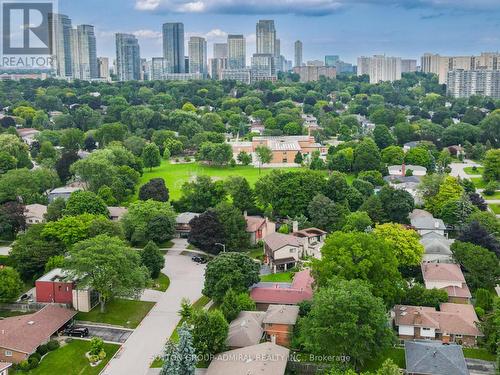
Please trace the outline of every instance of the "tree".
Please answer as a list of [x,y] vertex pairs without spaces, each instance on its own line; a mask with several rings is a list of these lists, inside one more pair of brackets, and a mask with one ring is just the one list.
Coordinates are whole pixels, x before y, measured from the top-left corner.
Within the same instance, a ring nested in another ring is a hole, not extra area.
[[360,280],[344,280],[339,278],[328,283],[314,294],[312,306],[310,313],[299,321],[300,339],[306,350],[310,353],[325,355],[337,355],[341,353],[348,356],[354,361],[354,365],[359,368],[367,361],[378,356],[391,346],[393,339],[393,334],[387,323],[386,310],[382,299],[373,296],[367,283]]
[[220,143],[204,142],[201,146],[196,156],[197,160],[205,161],[206,162],[218,166],[222,166],[228,164],[233,159],[233,155],[231,146],[227,143]]
[[467,281],[467,284],[474,290],[479,288],[492,289],[496,284],[500,275],[500,269],[497,257],[490,251],[480,246],[469,243],[458,241],[456,241],[452,244],[451,249],[456,260],[464,268],[464,275]]
[[240,210],[227,202],[220,202],[215,208],[215,212],[219,221],[222,225],[223,231],[224,243],[226,251],[242,251],[248,248],[250,244],[249,241],[249,236],[246,230],[247,225],[245,218]]
[[81,215],[85,213],[96,215],[103,215],[107,217],[109,214],[106,204],[102,199],[94,193],[89,191],[74,191],[66,202],[66,207],[64,211],[64,215],[76,216]]
[[140,254],[141,256],[142,264],[147,267],[150,273],[151,278],[155,280],[159,276],[161,271],[165,265],[165,259],[158,247],[153,241],[149,241]]
[[172,340],[168,340],[164,347],[163,354],[163,363],[162,367],[160,371],[160,375],[177,375],[179,372],[179,356],[176,344]]
[[65,267],[71,276],[78,277],[82,286],[89,286],[99,294],[100,310],[104,313],[106,302],[115,297],[127,297],[137,298],[144,289],[149,278],[149,272],[147,268],[141,265],[141,260],[138,252],[128,247],[122,240],[104,235],[99,236],[79,242],[72,247],[67,258]]
[[477,211],[468,216],[467,223],[469,224],[475,221],[479,223],[479,225],[483,227],[488,233],[492,235],[496,238],[500,238],[500,221],[497,220],[496,215],[490,212]]
[[400,303],[404,305],[419,306],[438,307],[440,303],[447,302],[448,300],[448,294],[446,290],[433,288],[434,289],[427,289],[423,284],[416,283],[410,287],[406,287]]
[[294,163],[298,164],[302,164],[303,162],[303,157],[301,152],[299,151],[298,151],[294,158]]
[[482,340],[483,344],[490,353],[497,353],[497,359],[498,357],[498,344],[500,341],[500,298],[496,297],[493,302],[493,311],[485,316],[480,323],[479,327],[481,331],[485,336]]
[[66,183],[73,175],[73,174],[70,170],[71,165],[80,159],[75,151],[65,151],[57,161],[54,167],[62,183]]
[[150,199],[146,201],[137,201],[131,204],[127,212],[121,219],[125,233],[125,237],[134,244],[144,243],[148,241],[152,241],[159,244],[173,238],[175,230],[175,222],[176,214],[168,202],[159,202]]
[[462,226],[470,215],[475,209],[468,197],[464,194],[460,199],[456,200],[449,200],[445,202],[441,209],[440,217],[445,223],[449,225]]
[[462,229],[457,238],[459,241],[471,243],[485,248],[493,252],[498,256],[500,256],[500,244],[498,239],[477,221],[472,221],[466,226]]
[[410,193],[403,190],[395,189],[389,186],[384,186],[378,195],[382,206],[388,221],[403,223],[408,222],[408,215],[414,208],[414,200]]
[[398,261],[390,243],[373,234],[358,232],[347,233],[335,232],[327,238],[322,249],[322,260],[313,260],[313,275],[316,282],[319,287],[325,286],[332,277],[337,276],[347,279],[360,279],[368,281],[371,285],[372,291],[375,296],[383,298],[388,306],[397,301],[402,289],[403,280],[398,270]]
[[477,193],[470,193],[469,192],[468,197],[471,203],[481,211],[487,211],[488,207],[487,203],[481,195]]
[[231,197],[234,206],[238,208],[242,212],[255,210],[255,194],[249,183],[247,179],[241,176],[231,176],[224,181],[224,186],[227,191]]
[[208,176],[197,176],[196,180],[191,182],[186,182],[183,184],[181,189],[182,193],[182,197],[177,201],[172,203],[178,212],[194,212],[201,213],[223,201],[226,195],[226,192],[222,181],[214,181]]
[[177,353],[179,357],[178,366],[176,374],[181,375],[194,375],[195,373],[197,360],[194,345],[194,340],[191,331],[186,322],[184,322],[178,330],[179,337],[179,341],[177,345]]
[[269,147],[262,145],[256,147],[255,152],[257,158],[259,162],[259,175],[262,165],[265,164],[270,163],[273,157],[273,155],[272,151]]
[[358,211],[363,211],[367,213],[373,223],[380,223],[385,222],[386,218],[386,214],[382,205],[380,198],[376,195],[372,195],[366,199],[360,207]]
[[327,197],[321,194],[317,194],[313,199],[308,206],[308,215],[313,225],[328,232],[339,230],[344,226],[346,218],[350,211],[344,203],[335,203]]
[[169,191],[165,184],[165,180],[162,178],[154,178],[149,180],[146,184],[142,185],[139,191],[139,199],[144,201],[150,199],[162,202],[167,202],[169,199]]
[[490,311],[492,309],[493,305],[493,298],[491,293],[488,289],[480,288],[476,290],[475,295],[476,302],[475,304],[476,306],[481,308],[486,312]]
[[215,211],[211,210],[207,210],[207,211],[192,219],[189,224],[191,229],[188,238],[188,242],[194,246],[204,251],[214,254],[218,254],[221,250],[220,245],[215,245],[218,243],[224,243],[225,239],[224,232],[224,228]]
[[433,170],[434,161],[432,156],[430,152],[424,147],[414,147],[407,152],[405,156],[405,163],[419,166],[423,166],[429,170]]
[[364,197],[368,197],[374,194],[374,186],[368,181],[361,179],[354,179],[352,183],[352,187],[358,191]]
[[23,288],[23,284],[20,277],[18,272],[14,269],[10,267],[2,267],[0,270],[0,303],[7,303],[14,302],[19,297],[22,292]]
[[202,356],[210,356],[224,351],[226,347],[225,343],[227,338],[229,326],[222,313],[220,310],[207,311],[202,309],[200,310],[196,310],[190,320],[190,324],[194,327],[192,328],[193,344],[197,355]]
[[26,229],[26,221],[25,217],[24,206],[16,202],[6,202],[0,206],[0,238],[8,240],[14,239],[17,233],[22,230]]
[[153,143],[148,143],[144,148],[142,154],[142,159],[145,167],[149,168],[151,172],[153,167],[155,167],[160,166],[161,162],[161,157],[159,149],[157,145]]
[[384,149],[390,146],[395,144],[395,140],[388,128],[384,125],[377,125],[374,129],[373,134],[374,140],[379,149]]
[[23,204],[29,204],[38,203],[45,204],[47,199],[45,194],[47,190],[52,189],[59,185],[59,180],[55,171],[49,170],[44,168],[40,168],[33,170],[23,169],[10,170],[0,178],[0,203],[11,201],[22,201]]
[[23,280],[27,281],[31,281],[44,273],[45,265],[50,258],[57,255],[63,255],[65,248],[59,240],[55,239],[48,239],[41,236],[45,226],[44,224],[36,224],[29,227],[27,231],[19,235],[13,245],[10,255],[14,262],[16,270],[19,272]]
[[366,212],[362,211],[353,212],[346,216],[345,223],[341,231],[347,232],[351,232],[356,231],[362,232],[366,231],[371,227],[373,223],[370,217]]
[[256,306],[254,301],[250,297],[247,292],[237,293],[231,289],[229,289],[224,296],[220,309],[228,322],[234,321],[241,311],[251,311],[255,310]]
[[65,150],[70,151],[78,151],[83,145],[84,137],[84,133],[78,129],[73,128],[71,129],[65,129],[62,133],[62,137],[61,135],[60,142],[61,146],[65,148]]
[[249,291],[248,288],[259,281],[259,277],[260,265],[246,254],[240,253],[222,253],[217,257],[208,262],[205,272],[205,281],[203,294],[214,299],[217,302],[221,302],[226,292],[231,289],[238,293]]
[[379,149],[373,140],[369,138],[366,138],[359,144],[355,150],[354,155],[354,159],[353,168],[356,172],[372,170],[379,170],[381,161]]
[[415,266],[420,265],[424,252],[424,248],[420,243],[420,237],[417,232],[411,229],[406,229],[403,225],[391,223],[387,223],[385,224],[377,225],[373,232],[375,234],[389,243],[395,254],[400,266]]
[[244,151],[239,151],[241,152],[237,155],[237,159],[242,165],[246,166],[249,165],[252,161],[252,156],[246,152]]
[[54,269],[58,268],[62,268],[64,265],[65,259],[63,255],[57,255],[49,258],[46,264],[45,263],[45,268],[44,272],[47,273]]
[[486,181],[500,181],[500,149],[494,149],[486,152],[483,163],[484,167],[483,178]]

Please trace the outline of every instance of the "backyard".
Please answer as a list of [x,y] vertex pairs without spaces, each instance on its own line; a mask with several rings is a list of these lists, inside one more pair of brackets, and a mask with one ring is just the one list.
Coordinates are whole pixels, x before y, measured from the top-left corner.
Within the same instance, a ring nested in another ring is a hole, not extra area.
[[262,282],[291,282],[293,277],[292,272],[281,272],[283,273],[278,273],[265,275],[261,275],[260,278]]
[[90,350],[90,341],[72,340],[71,342],[64,344],[58,349],[49,353],[43,358],[38,367],[27,372],[21,371],[15,371],[11,373],[14,375],[52,375],[56,374],[73,375],[98,375],[120,347],[119,345],[104,343],[104,349],[107,355],[105,359],[96,367],[91,367],[85,354]]
[[136,328],[142,320],[148,313],[154,305],[156,303],[132,300],[120,299],[114,299],[107,303],[104,314],[100,312],[100,307],[96,306],[94,309],[87,313],[81,312],[78,313],[75,318],[77,320],[103,323],[120,326],[128,328]]

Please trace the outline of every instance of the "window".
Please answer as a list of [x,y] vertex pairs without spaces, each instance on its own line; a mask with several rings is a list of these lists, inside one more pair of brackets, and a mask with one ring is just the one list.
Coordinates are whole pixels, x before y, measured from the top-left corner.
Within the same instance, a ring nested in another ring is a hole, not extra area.
[[422,330],[428,332],[432,330],[429,328],[422,327]]
[[463,335],[459,334],[457,334],[456,333],[455,338],[463,338]]
[[13,354],[12,351],[8,350],[5,351],[5,356],[8,357],[12,357]]
[[295,250],[297,249],[293,248],[290,248],[290,253],[295,253]]

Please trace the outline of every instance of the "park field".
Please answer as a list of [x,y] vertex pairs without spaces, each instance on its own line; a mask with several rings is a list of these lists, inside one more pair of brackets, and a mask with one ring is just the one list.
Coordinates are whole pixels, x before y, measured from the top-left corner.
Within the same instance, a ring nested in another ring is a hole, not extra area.
[[[163,160],[161,165],[149,171],[149,169],[145,168],[139,184],[141,186],[153,178],[163,178],[169,190],[170,196],[170,200],[178,200],[181,196],[181,188],[184,183],[188,181],[192,181],[198,176],[209,176],[215,179],[225,179],[230,176],[241,176],[247,179],[252,187],[259,178],[268,174],[274,169],[272,168],[262,168],[260,172],[258,168],[251,166],[217,167],[204,165],[197,162],[189,163],[175,164]],[[301,168],[277,168],[280,170],[298,170]]]

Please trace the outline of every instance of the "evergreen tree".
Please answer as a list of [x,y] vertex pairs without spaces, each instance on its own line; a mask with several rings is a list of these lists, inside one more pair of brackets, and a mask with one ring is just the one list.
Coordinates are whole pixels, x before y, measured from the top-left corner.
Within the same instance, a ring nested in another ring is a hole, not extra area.
[[177,346],[170,340],[165,345],[163,358],[164,362],[161,370],[160,371],[160,375],[179,375],[179,358]]
[[195,375],[196,364],[197,360],[195,350],[193,346],[193,338],[191,333],[185,321],[178,331],[179,335],[179,342],[177,346],[178,360],[178,375]]

